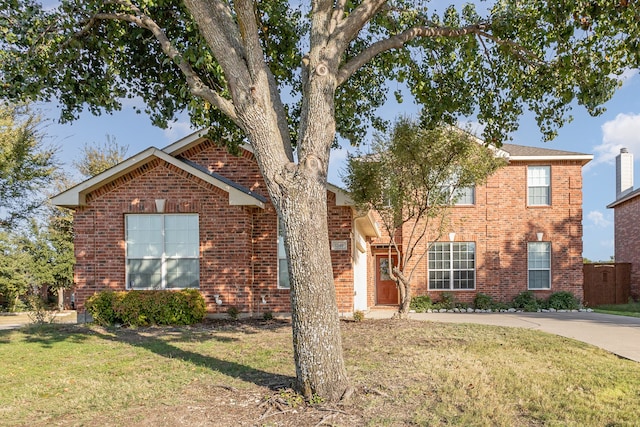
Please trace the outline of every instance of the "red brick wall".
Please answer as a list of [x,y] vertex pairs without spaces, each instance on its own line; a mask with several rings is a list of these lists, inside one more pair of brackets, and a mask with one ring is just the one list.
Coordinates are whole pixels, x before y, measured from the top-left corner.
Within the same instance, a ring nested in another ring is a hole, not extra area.
[[[75,250],[77,261],[75,270],[76,306],[82,312],[87,298],[97,291],[105,289],[125,290],[125,245],[124,215],[128,213],[156,213],[155,199],[166,199],[165,213],[199,213],[200,233],[200,290],[205,298],[209,313],[223,313],[231,306],[235,306],[242,312],[259,315],[265,311],[290,312],[289,290],[277,288],[277,216],[273,207],[267,202],[265,209],[242,206],[230,206],[226,192],[186,173],[180,169],[157,159],[87,195],[87,206],[77,209],[74,216]],[[210,143],[204,143],[188,150],[182,155],[268,198],[259,170],[251,153],[245,151],[241,157],[236,157]],[[353,275],[351,265],[351,208],[335,206],[335,195],[329,192],[328,197],[330,239],[348,241],[347,251],[331,251],[337,292],[340,299],[340,310],[350,312],[353,307]],[[220,295],[223,304],[218,306],[213,295]]]
[[[455,206],[450,212],[440,240],[449,241],[449,232],[455,232],[455,242],[476,242],[476,290],[453,290],[458,301],[471,302],[477,292],[488,294],[498,301],[508,302],[519,293],[527,290],[528,277],[527,258],[527,242],[537,241],[536,233],[544,232],[543,241],[552,242],[551,289],[533,291],[541,298],[560,290],[569,291],[582,299],[582,187],[581,166],[579,162],[568,161],[540,162],[512,162],[491,176],[486,185],[476,187],[475,206]],[[551,165],[551,206],[527,206],[527,165]],[[418,262],[412,285],[414,295],[428,294],[435,300],[439,300],[441,292],[428,290],[427,279],[427,257]],[[437,238],[437,234],[433,228],[430,235],[418,245],[417,254],[424,253],[427,241]],[[410,223],[405,228],[403,246],[407,249]],[[374,241],[374,245],[384,243],[388,240],[384,237]],[[374,304],[376,295],[371,293],[369,301]],[[375,277],[370,275],[370,282],[375,288]]]
[[615,262],[627,262],[631,263],[631,296],[636,300],[640,299],[640,197],[636,197],[614,207],[615,235]]

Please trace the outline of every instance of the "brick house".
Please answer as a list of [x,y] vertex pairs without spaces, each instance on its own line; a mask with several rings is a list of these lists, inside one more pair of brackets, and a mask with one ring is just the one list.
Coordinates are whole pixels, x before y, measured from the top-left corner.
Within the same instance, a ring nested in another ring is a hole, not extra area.
[[622,148],[616,159],[616,200],[606,207],[614,210],[614,250],[616,263],[631,263],[631,283],[630,290],[631,296],[636,300],[640,299],[640,189],[634,189],[634,181],[633,154],[628,152],[627,148]]
[[[231,305],[248,314],[290,311],[287,270],[277,216],[250,148],[242,147],[240,156],[234,156],[196,132],[163,149],[150,148],[52,198],[53,204],[74,210],[76,307],[82,313],[86,299],[98,290],[198,288],[206,300],[209,313],[224,313]],[[471,188],[452,210],[451,228],[445,238],[433,245],[414,282],[415,295],[430,294],[435,300],[444,291],[455,292],[459,301],[470,301],[478,291],[505,302],[528,288],[543,296],[558,290],[567,290],[582,298],[582,166],[592,159],[591,155],[505,144],[498,152],[510,162],[490,178],[485,185]],[[384,280],[384,256],[387,252],[373,212],[362,214],[355,210],[347,194],[335,186],[328,185],[329,237],[339,312],[344,313],[398,303],[396,286]]]
[[[443,292],[452,292],[457,301],[470,303],[478,292],[489,295],[497,301],[509,302],[522,291],[531,290],[541,299],[557,291],[569,291],[582,300],[583,295],[582,222],[582,167],[592,159],[592,155],[509,144],[505,144],[495,153],[509,162],[489,178],[485,185],[465,189],[450,213],[446,231],[427,250],[427,239],[419,244],[416,252],[428,254],[418,263],[412,284],[412,295],[428,295],[435,301],[439,300]],[[369,305],[398,304],[398,295],[393,281],[387,280],[387,235],[372,240],[369,281]],[[406,237],[400,237],[404,248],[408,247]],[[409,234],[409,223],[403,230],[405,236]]]
[[[240,157],[233,156],[197,132],[161,150],[152,147],[137,154],[114,167],[54,197],[53,204],[73,209],[76,265],[74,274],[76,308],[83,313],[85,300],[99,290],[198,288],[203,295],[210,313],[224,313],[232,305],[242,312],[257,315],[266,312],[288,312],[290,307],[286,261],[282,239],[279,235],[278,218],[253,155],[247,147],[242,148]],[[366,239],[378,234],[370,215],[357,215],[344,191],[330,185],[327,194],[332,261],[340,312],[351,312],[366,302],[356,301],[358,294],[366,295]]]

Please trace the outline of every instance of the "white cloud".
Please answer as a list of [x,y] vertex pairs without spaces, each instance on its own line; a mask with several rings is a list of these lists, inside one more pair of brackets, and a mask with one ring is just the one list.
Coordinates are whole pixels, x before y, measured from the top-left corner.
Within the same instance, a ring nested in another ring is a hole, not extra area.
[[640,154],[640,114],[627,113],[620,113],[613,120],[605,122],[602,126],[603,138],[602,143],[594,148],[595,156],[595,160],[586,166],[592,167],[600,163],[612,163],[623,147],[628,148],[631,153],[636,153]]
[[587,219],[592,222],[595,226],[600,227],[608,227],[612,225],[611,221],[605,217],[603,213],[599,211],[592,211],[587,214]]
[[196,131],[192,127],[188,119],[186,120],[179,120],[175,122],[170,122],[168,127],[162,131],[169,142],[174,142]]

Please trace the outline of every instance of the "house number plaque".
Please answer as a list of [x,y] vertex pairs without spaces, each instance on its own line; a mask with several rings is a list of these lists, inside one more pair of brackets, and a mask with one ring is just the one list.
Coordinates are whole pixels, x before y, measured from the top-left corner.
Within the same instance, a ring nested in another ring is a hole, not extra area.
[[347,242],[347,240],[332,240],[331,243],[331,250],[334,251],[346,251],[348,247]]

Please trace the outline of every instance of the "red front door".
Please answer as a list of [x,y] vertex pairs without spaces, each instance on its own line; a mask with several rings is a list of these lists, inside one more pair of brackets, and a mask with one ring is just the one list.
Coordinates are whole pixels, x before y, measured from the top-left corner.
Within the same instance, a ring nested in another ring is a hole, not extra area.
[[[376,304],[383,305],[397,305],[399,302],[398,290],[395,281],[391,280],[389,276],[389,270],[390,268],[388,255],[376,255]],[[392,261],[393,263],[397,262],[397,257],[393,256]]]

